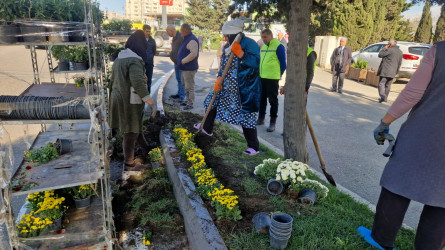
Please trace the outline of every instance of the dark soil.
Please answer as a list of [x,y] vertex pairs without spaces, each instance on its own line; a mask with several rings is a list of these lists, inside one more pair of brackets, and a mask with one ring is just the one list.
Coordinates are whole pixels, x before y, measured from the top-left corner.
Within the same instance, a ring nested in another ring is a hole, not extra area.
[[[169,213],[172,218],[171,223],[167,223],[160,225],[154,225],[150,220],[144,224],[141,223],[141,209],[135,210],[133,206],[135,202],[135,195],[147,194],[146,197],[152,201],[156,201],[162,199],[170,199],[176,201],[170,185],[164,183],[158,184],[154,178],[152,169],[144,170],[140,177],[132,176],[125,185],[119,185],[118,189],[113,196],[113,209],[115,226],[118,234],[129,231],[138,227],[142,227],[147,232],[152,232],[151,242],[154,249],[188,249],[187,237],[184,228],[184,222],[176,203],[170,206],[168,210],[162,212]],[[171,120],[168,115],[162,118],[158,116],[154,118],[144,121],[144,135],[151,149],[160,146],[159,135],[161,128]],[[122,147],[122,140],[119,134],[113,144],[113,153],[110,164],[111,170],[111,179],[117,183],[121,183],[120,179],[122,175],[123,160]],[[135,156],[147,161],[146,156],[142,155],[142,150],[136,149]]]

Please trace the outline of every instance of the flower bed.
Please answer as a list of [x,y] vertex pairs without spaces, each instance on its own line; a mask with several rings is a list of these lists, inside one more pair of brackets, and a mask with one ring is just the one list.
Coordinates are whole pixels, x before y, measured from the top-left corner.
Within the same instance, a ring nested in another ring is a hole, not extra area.
[[182,156],[186,158],[191,165],[188,169],[198,186],[197,189],[203,198],[213,201],[210,203],[216,210],[216,214],[219,219],[239,220],[242,218],[238,203],[238,196],[234,194],[233,190],[225,188],[218,180],[211,169],[207,168],[204,157],[202,154],[202,150],[198,148],[192,139],[193,135],[185,129],[179,126],[173,130],[174,134],[174,137],[179,148]]

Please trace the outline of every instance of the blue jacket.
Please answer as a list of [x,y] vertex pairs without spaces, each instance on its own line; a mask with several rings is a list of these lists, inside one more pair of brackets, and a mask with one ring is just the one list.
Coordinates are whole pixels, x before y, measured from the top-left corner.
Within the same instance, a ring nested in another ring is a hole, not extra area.
[[147,59],[146,64],[154,64],[154,56],[156,53],[156,43],[154,39],[150,36],[148,39],[147,44],[148,44],[147,53]]
[[183,65],[182,63],[182,59],[186,57],[190,54],[190,50],[188,50],[186,46],[191,40],[195,40],[198,45],[198,40],[193,34],[193,33],[188,34],[190,35],[185,36],[181,45],[178,52],[177,63],[177,64],[181,70],[189,71],[198,70],[199,67],[198,62],[199,52],[199,48],[198,50],[198,54],[196,58],[195,58],[191,61]]
[[[255,112],[259,111],[261,95],[261,79],[259,75],[260,52],[257,43],[253,40],[247,37],[243,37],[240,43],[241,47],[244,52],[244,56],[238,61],[238,82],[240,93],[241,102],[242,108],[242,112],[246,113]],[[217,76],[222,76],[223,68],[221,68]],[[223,53],[222,57],[227,56]]]

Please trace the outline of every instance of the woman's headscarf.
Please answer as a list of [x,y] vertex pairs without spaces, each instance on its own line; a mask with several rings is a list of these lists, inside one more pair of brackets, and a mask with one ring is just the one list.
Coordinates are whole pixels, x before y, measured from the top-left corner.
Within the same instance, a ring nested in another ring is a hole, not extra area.
[[137,30],[130,36],[125,45],[125,48],[129,48],[130,49],[144,60],[144,62],[147,62],[147,52],[148,44],[146,40],[144,32],[141,30]]

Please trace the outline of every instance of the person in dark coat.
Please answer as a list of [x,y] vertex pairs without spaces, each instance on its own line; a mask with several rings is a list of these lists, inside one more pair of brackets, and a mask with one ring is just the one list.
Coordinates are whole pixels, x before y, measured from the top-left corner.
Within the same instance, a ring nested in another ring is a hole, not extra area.
[[379,52],[378,57],[382,59],[378,71],[378,76],[380,76],[379,84],[378,89],[380,97],[379,102],[386,102],[389,94],[392,82],[399,70],[401,65],[403,56],[403,52],[398,48],[396,40],[390,40],[388,44]]
[[144,71],[144,57],[146,57],[147,44],[145,38],[144,31],[138,30],[130,36],[125,46],[125,49],[120,52],[117,59],[114,63],[112,69],[111,80],[109,86],[110,95],[109,110],[109,124],[112,129],[119,130],[123,135],[123,139],[122,144],[124,156],[124,168],[136,169],[146,167],[135,162],[134,157],[134,150],[136,141],[143,150],[148,153],[148,145],[142,134],[142,122],[145,103],[149,104],[152,111],[152,116],[156,114],[154,103],[148,92]]
[[145,64],[145,71],[147,78],[147,85],[149,93],[151,92],[151,88],[153,72],[154,64],[154,56],[156,53],[156,43],[152,36],[151,35],[151,28],[149,25],[145,25],[144,24],[143,29],[147,43],[147,54]]
[[[213,90],[204,101],[204,105],[206,109],[211,109],[201,131],[205,134],[212,136],[215,119],[225,122],[241,126],[248,146],[244,153],[250,155],[255,155],[259,153],[259,143],[257,135],[256,123],[260,104],[261,92],[261,80],[259,74],[259,70],[260,54],[258,46],[255,41],[247,37],[242,33],[244,25],[244,21],[239,19],[226,22],[221,29],[227,42],[224,48],[224,52],[221,58],[220,69],[218,73],[218,77]],[[228,62],[231,52],[235,55],[225,78],[221,78],[223,72]],[[209,104],[214,94],[218,94],[211,108]],[[194,128],[200,129],[202,123],[197,123]],[[241,40],[239,43],[234,40],[239,35]]]
[[171,60],[174,64],[175,74],[178,85],[178,90],[177,94],[173,95],[169,96],[174,99],[178,99],[181,103],[183,103],[185,99],[185,90],[183,85],[182,84],[182,73],[177,62],[177,58],[179,49],[183,41],[183,39],[181,33],[177,31],[173,25],[168,25],[166,29],[167,32],[170,37],[173,37],[172,44],[172,50],[170,53],[170,58]]
[[[347,42],[347,38],[342,37],[340,41],[340,46],[334,50],[330,58],[331,70],[333,72],[332,85],[331,91],[335,93],[338,89],[338,93],[342,94],[343,82],[344,82],[345,74],[348,65],[350,65],[352,58],[352,52],[350,48],[346,46]],[[337,85],[338,82],[338,87]]]
[[360,227],[357,229],[361,236],[370,244],[380,249],[393,249],[395,240],[411,200],[424,204],[417,229],[415,240],[415,250],[442,250],[445,246],[445,99],[445,41],[435,44],[425,55],[417,71],[381,120],[380,124],[374,131],[374,137],[378,145],[383,145],[385,139],[394,140],[393,136],[389,134],[389,127],[391,123],[402,116],[411,109],[407,119],[400,129],[390,158],[384,169],[380,182],[382,188],[376,210],[372,231],[364,227]]

